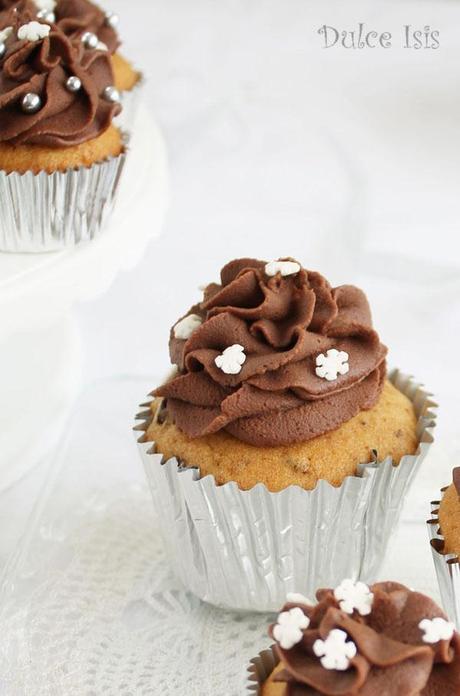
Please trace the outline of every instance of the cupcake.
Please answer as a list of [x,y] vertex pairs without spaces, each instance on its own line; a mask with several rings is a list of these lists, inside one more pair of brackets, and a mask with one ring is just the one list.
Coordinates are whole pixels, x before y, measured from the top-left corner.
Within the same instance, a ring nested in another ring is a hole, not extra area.
[[301,696],[310,694],[320,696],[372,696],[378,694],[389,696],[456,696],[460,695],[460,636],[442,611],[431,599],[400,584],[391,582],[378,583],[371,586],[346,580],[334,590],[319,590],[316,604],[301,596],[291,597],[268,632],[276,642],[272,649],[263,653],[251,663],[248,693],[256,693],[260,696]]
[[449,614],[460,628],[460,467],[453,469],[453,483],[442,491],[442,499],[432,503],[432,519],[428,521],[430,531],[432,552],[441,592],[443,603]]
[[23,14],[17,13],[13,23],[0,30],[0,193],[3,204],[0,222],[0,248],[4,251],[44,251],[59,248],[93,238],[101,227],[112,205],[125,159],[124,136],[112,122],[121,109],[113,83],[113,74],[110,59],[106,52],[98,50],[87,51],[80,45],[73,44],[56,26],[30,19],[26,9]]
[[417,385],[397,372],[387,378],[386,350],[373,326],[365,293],[353,286],[332,287],[318,272],[307,271],[294,259],[267,262],[241,258],[222,268],[220,283],[207,285],[202,302],[194,306],[172,327],[169,348],[175,373],[153,393],[155,398],[141,415],[141,449],[156,504],[160,506],[165,538],[180,576],[198,596],[220,606],[250,610],[256,601],[260,610],[274,610],[283,596],[307,576],[311,588],[333,583],[345,575],[365,579],[378,568],[407,489],[430,442],[431,403]]

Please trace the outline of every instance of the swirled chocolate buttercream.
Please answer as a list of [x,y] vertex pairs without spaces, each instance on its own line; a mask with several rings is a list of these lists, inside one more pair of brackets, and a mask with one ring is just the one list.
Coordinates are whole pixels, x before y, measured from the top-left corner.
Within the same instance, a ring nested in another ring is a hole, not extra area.
[[172,329],[170,341],[171,360],[178,368],[178,374],[154,393],[167,399],[167,413],[182,431],[194,438],[224,430],[247,443],[259,446],[273,446],[305,441],[337,428],[363,410],[372,408],[378,400],[384,383],[386,350],[373,327],[368,302],[363,292],[354,286],[332,287],[319,273],[306,270],[292,259],[268,263],[251,259],[238,259],[222,268],[220,284],[211,284],[205,289],[203,301],[191,309]]
[[120,45],[119,35],[116,29],[116,15],[104,11],[95,4],[87,0],[38,0],[0,0],[0,30],[3,19],[3,10],[13,10],[20,14],[26,11],[31,15],[31,19],[49,21],[48,17],[72,40],[81,40],[84,35],[88,33],[93,34],[99,42],[99,48],[106,48],[110,53],[114,53]]
[[37,7],[33,0],[13,0],[12,2],[9,0],[0,0],[0,31],[7,27],[14,25],[19,21],[26,22],[38,19],[37,18]]
[[27,22],[22,14],[6,31],[5,52],[0,61],[0,141],[13,145],[24,144],[51,147],[63,147],[76,145],[95,138],[104,132],[121,109],[120,105],[107,97],[106,89],[114,84],[110,57],[105,51],[87,50],[78,43],[73,43],[54,26],[34,21]]
[[[0,11],[9,10],[10,8],[19,7],[23,5],[24,4],[24,0],[0,0]],[[33,4],[33,0],[30,0],[31,5]]]
[[96,5],[88,0],[58,0],[55,9],[56,22],[60,30],[72,39],[80,39],[87,32],[94,34],[102,45],[106,46],[110,53],[114,53],[120,45],[119,37],[113,22],[114,15],[105,12]]
[[286,684],[283,696],[445,696],[458,696],[460,692],[460,637],[444,614],[431,599],[400,584],[388,582],[376,584],[368,588],[365,584],[346,581],[335,590],[322,590],[317,593],[318,604],[310,605],[309,601],[288,603],[270,629],[270,635],[276,642],[275,649],[281,661],[281,669],[273,679],[277,682]]

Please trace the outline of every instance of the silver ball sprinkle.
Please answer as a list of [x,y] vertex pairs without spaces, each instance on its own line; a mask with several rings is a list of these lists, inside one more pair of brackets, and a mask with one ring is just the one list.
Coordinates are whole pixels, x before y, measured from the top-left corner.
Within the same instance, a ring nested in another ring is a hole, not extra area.
[[119,17],[116,13],[112,12],[107,12],[106,14],[105,21],[106,25],[115,30],[119,23]]
[[42,101],[39,95],[35,93],[27,93],[23,98],[21,102],[21,107],[24,112],[30,114],[37,113],[35,112],[39,111],[42,105]]
[[91,32],[86,32],[82,35],[81,40],[83,44],[84,44],[86,48],[92,49],[96,49],[98,45],[99,41],[97,35]]
[[1,42],[0,45],[0,60],[5,56],[6,52],[6,47],[5,43]]
[[111,103],[116,103],[120,102],[120,94],[118,90],[113,86],[108,86],[104,89],[103,93],[103,97],[108,101],[113,102]]
[[67,79],[66,84],[66,88],[71,92],[78,92],[81,88],[82,84],[80,79],[76,76],[71,76]]
[[50,10],[42,9],[44,10],[40,10],[37,14],[37,18],[49,24],[51,24],[55,23],[56,19],[55,13]]

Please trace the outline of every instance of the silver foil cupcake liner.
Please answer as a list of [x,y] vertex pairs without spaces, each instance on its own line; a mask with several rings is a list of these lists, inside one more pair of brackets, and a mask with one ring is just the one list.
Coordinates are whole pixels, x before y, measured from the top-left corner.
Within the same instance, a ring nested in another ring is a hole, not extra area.
[[144,75],[140,72],[140,78],[134,87],[130,90],[122,91],[121,96],[122,111],[117,118],[117,122],[123,129],[132,130],[138,111],[146,81]]
[[[395,371],[389,379],[412,401],[418,417],[417,433],[419,444],[416,454],[404,456],[398,466],[393,465],[391,458],[358,466],[358,475],[347,477],[339,488],[321,480],[314,490],[305,490],[295,485],[274,494],[261,484],[245,492],[234,482],[218,486],[212,476],[200,477],[199,469],[182,466],[175,458],[165,461],[152,442],[146,442],[144,434],[137,442],[148,479],[164,542],[175,572],[189,590],[204,601],[223,608],[244,611],[276,611],[284,602],[288,592],[299,592],[313,596],[318,587],[336,586],[344,577],[367,582],[373,581],[382,562],[388,542],[397,523],[403,502],[415,475],[433,440],[432,430],[435,423],[434,404],[427,393],[409,377]],[[146,431],[152,419],[151,408],[138,414],[137,431]]]
[[265,683],[279,663],[279,659],[273,648],[271,648],[262,652],[250,662],[250,666],[248,669],[248,683],[245,694],[254,696],[255,695],[260,696],[263,684]]
[[88,167],[49,174],[45,172],[37,173],[27,172],[23,174],[0,172],[0,252],[44,252],[61,250],[94,239],[103,228],[112,210],[126,159],[128,136],[124,136],[125,153]]
[[444,539],[441,533],[438,516],[440,501],[432,501],[431,519],[427,521],[433,559],[441,595],[442,603],[445,610],[450,619],[455,622],[458,630],[460,630],[460,560],[458,556],[454,554],[447,554],[444,550]]

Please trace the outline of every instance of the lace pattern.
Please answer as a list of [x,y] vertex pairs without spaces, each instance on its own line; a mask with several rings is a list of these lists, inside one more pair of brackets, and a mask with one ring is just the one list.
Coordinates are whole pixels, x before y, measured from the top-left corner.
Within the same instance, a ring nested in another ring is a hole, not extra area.
[[1,632],[0,653],[2,681],[8,696],[48,696],[59,694],[92,696],[96,694],[155,696],[186,694],[201,696],[222,693],[239,696],[244,692],[245,669],[251,658],[267,645],[267,617],[241,615],[214,610],[183,590],[171,574],[155,527],[152,523],[151,501],[145,488],[136,487],[107,504],[96,494],[90,504],[74,512],[84,522],[67,536],[58,529],[41,528],[42,544],[52,550],[53,573],[32,588],[27,602],[18,609],[10,602]]

